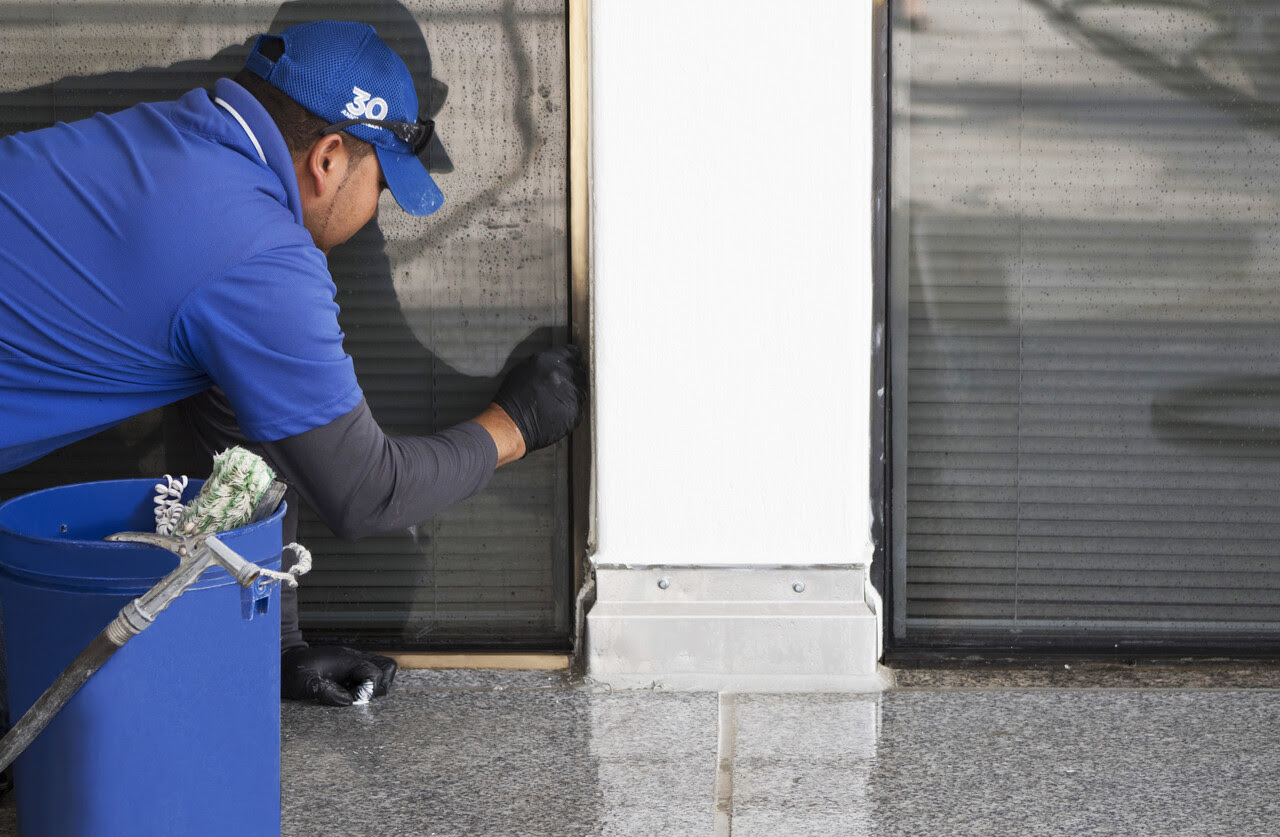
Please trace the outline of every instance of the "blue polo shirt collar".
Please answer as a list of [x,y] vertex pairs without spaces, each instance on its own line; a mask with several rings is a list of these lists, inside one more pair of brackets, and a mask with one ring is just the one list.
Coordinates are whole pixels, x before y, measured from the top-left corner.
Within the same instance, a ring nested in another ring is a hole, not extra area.
[[[277,175],[286,192],[286,205],[300,225],[303,219],[296,173],[291,155],[274,121],[253,95],[230,79],[223,78],[217,81],[212,96],[223,100],[244,120],[265,156],[267,166]],[[258,152],[249,136],[232,114],[217,106],[210,99],[210,103],[224,117],[229,128],[229,135],[237,145],[244,147],[246,153],[254,159],[259,159]]]

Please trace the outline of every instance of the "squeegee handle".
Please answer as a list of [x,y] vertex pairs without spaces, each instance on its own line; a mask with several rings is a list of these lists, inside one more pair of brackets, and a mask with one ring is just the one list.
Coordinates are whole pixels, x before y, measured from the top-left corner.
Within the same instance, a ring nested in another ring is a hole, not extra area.
[[247,587],[262,573],[261,568],[245,559],[223,543],[215,536],[211,535],[204,540],[202,546],[212,552],[216,558],[217,563],[221,564],[233,577],[240,586]]

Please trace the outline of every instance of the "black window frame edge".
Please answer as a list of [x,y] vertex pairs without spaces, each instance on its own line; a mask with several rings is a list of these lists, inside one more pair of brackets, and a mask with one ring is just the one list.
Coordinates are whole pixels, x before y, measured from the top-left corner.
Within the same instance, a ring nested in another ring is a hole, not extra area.
[[871,535],[873,553],[870,581],[881,597],[883,612],[879,615],[885,640],[884,651],[887,659],[893,644],[892,630],[893,599],[888,568],[890,528],[887,521],[891,511],[891,440],[888,432],[890,403],[888,310],[888,168],[890,135],[888,122],[889,94],[889,0],[878,0],[872,4],[872,128],[873,132],[872,191],[872,292],[870,418],[871,449],[870,453]]

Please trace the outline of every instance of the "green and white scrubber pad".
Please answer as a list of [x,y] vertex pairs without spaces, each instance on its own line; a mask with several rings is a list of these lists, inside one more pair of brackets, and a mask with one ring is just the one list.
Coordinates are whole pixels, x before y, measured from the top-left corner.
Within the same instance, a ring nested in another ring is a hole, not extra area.
[[[165,474],[165,482],[156,484],[155,513],[157,534],[180,538],[231,530],[253,521],[258,508],[273,485],[275,474],[260,456],[237,446],[214,455],[212,472],[194,499],[184,505],[180,499],[189,482],[185,475],[177,479]],[[296,576],[309,572],[311,565],[311,556],[308,550],[295,542],[285,547],[294,550],[298,559],[295,566],[286,574],[262,569],[263,574],[296,585]],[[280,485],[277,492],[270,492],[278,502],[284,487]]]
[[207,532],[225,531],[244,525],[252,519],[259,503],[274,479],[274,473],[261,457],[240,447],[233,447],[214,456],[212,472],[195,498],[190,502],[177,520],[171,535],[182,537]]

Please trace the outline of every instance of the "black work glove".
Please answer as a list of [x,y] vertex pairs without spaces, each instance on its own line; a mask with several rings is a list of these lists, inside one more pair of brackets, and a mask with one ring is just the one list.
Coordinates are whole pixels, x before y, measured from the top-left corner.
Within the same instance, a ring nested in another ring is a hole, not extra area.
[[394,679],[397,669],[397,663],[390,658],[362,652],[346,647],[322,647],[295,648],[283,652],[281,658],[281,696],[286,699],[309,700],[332,706],[349,706],[357,701],[366,702],[371,698],[386,695]]
[[539,352],[517,364],[506,376],[493,400],[508,414],[523,436],[527,453],[554,444],[574,429],[581,420],[586,400],[586,373],[578,346],[566,345]]

